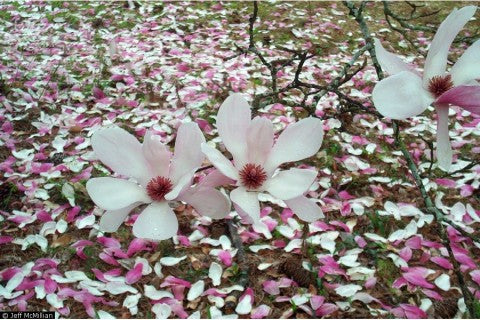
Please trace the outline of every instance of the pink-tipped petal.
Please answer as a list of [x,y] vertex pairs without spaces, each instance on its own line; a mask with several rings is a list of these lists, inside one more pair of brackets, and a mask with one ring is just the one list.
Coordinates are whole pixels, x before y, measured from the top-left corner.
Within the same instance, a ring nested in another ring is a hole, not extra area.
[[231,191],[230,196],[231,200],[247,214],[252,220],[255,225],[260,219],[260,206],[258,198],[258,192],[248,192],[244,187],[239,187]]
[[138,217],[133,226],[133,233],[135,237],[155,241],[165,240],[175,236],[178,230],[178,221],[176,216],[173,211],[169,206],[167,202],[155,202],[146,207]]
[[317,175],[317,171],[306,169],[299,169],[293,168],[293,169],[282,171],[277,174],[272,178],[267,180],[265,184],[265,190],[267,191],[275,197],[282,200],[286,200],[295,198],[302,195],[307,191],[314,181]]
[[454,85],[456,86],[469,84],[477,79],[480,79],[480,40],[478,40],[470,46],[457,61],[451,69],[450,71]]
[[202,151],[207,157],[210,162],[222,173],[226,176],[234,180],[239,180],[238,171],[233,165],[221,152],[205,143],[204,142],[201,146]]
[[150,166],[150,169],[154,176],[168,177],[169,173],[170,160],[172,155],[168,147],[161,143],[159,136],[154,135],[152,131],[148,130],[144,138],[144,141],[142,147],[143,154]]
[[215,188],[219,186],[224,186],[235,183],[235,180],[229,178],[217,169],[216,169],[209,173],[208,173],[206,177],[199,182],[198,187],[206,187]]
[[151,202],[151,200],[148,196],[143,188],[133,182],[121,179],[106,177],[92,178],[87,182],[86,187],[88,193],[93,201],[100,207],[107,210],[118,210],[126,207],[136,202],[145,203]]
[[480,86],[457,86],[447,91],[440,96],[435,102],[435,104],[442,105],[447,105],[449,104],[461,107],[466,110],[473,113],[480,115]]
[[116,232],[120,226],[126,218],[131,211],[141,203],[135,203],[131,205],[121,209],[115,210],[107,210],[102,216],[100,220],[99,227],[102,232]]
[[438,117],[437,124],[437,147],[436,152],[437,156],[437,160],[440,168],[448,172],[451,166],[453,153],[452,150],[449,137],[448,120],[448,112],[449,108],[448,105],[437,105],[437,113]]
[[270,153],[264,167],[267,172],[270,173],[274,171],[277,167],[283,163],[291,162],[301,160],[313,156],[318,152],[323,140],[323,128],[322,123],[318,118],[309,117],[289,125],[280,135]]
[[201,150],[201,144],[205,142],[205,139],[201,131],[196,123],[191,122],[182,124],[178,129],[176,138],[174,156],[173,155],[170,171],[170,178],[175,185],[182,177],[183,177],[187,174],[194,172],[198,167],[200,167],[205,157]]
[[251,122],[247,132],[247,145],[248,163],[253,163],[263,165],[267,158],[272,148],[273,144],[274,135],[272,122],[268,119],[259,117],[255,117]]
[[403,71],[380,81],[376,84],[372,93],[372,99],[377,110],[383,115],[392,119],[404,119],[421,114],[433,101],[428,92],[423,89],[422,84],[422,80],[418,76],[411,72]]
[[376,56],[381,66],[388,74],[393,75],[400,72],[404,71],[408,71],[413,72],[414,68],[410,66],[404,62],[396,55],[389,52],[384,48],[379,40],[376,37],[374,40]]
[[428,52],[424,68],[423,84],[426,89],[431,78],[435,76],[443,76],[445,72],[446,68],[449,48],[456,36],[464,26],[473,16],[476,10],[476,6],[467,6],[458,10],[456,9],[441,23],[433,39]]
[[237,167],[242,167],[245,163],[247,155],[247,142],[246,144],[247,131],[251,121],[251,112],[249,104],[242,95],[238,93],[234,93],[225,100],[219,109],[217,116],[217,126],[219,135],[225,146],[233,156]]
[[115,172],[124,175],[137,179],[142,185],[146,185],[151,176],[148,163],[143,155],[142,146],[136,138],[125,130],[118,127],[111,127],[96,131],[93,135],[91,139],[92,148],[97,156],[101,161]]
[[297,197],[289,200],[285,200],[285,202],[290,209],[302,220],[306,222],[313,222],[319,219],[324,218],[324,215],[320,207],[316,203],[302,195],[302,196]]
[[170,192],[166,194],[164,198],[169,201],[174,200],[184,191],[188,189],[187,188],[191,186],[193,178],[195,172],[194,170],[188,173],[187,173],[177,181],[173,188]]
[[227,196],[217,190],[212,188],[205,187],[199,189],[192,192],[187,192],[181,195],[178,199],[187,203],[194,207],[197,212],[202,215],[210,217],[214,219],[221,219],[225,217],[230,212],[231,204]]

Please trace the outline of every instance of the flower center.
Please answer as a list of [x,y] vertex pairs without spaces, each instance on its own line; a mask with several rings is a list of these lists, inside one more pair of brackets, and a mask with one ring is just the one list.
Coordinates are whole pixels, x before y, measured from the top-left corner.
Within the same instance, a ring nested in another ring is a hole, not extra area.
[[239,173],[241,182],[247,189],[258,189],[265,182],[267,178],[267,174],[262,166],[250,163],[245,165]]
[[151,181],[147,184],[146,189],[147,193],[152,200],[157,201],[162,201],[164,200],[164,196],[172,190],[173,186],[171,180],[165,177],[158,176],[150,180]]
[[435,76],[431,78],[428,85],[428,89],[431,94],[436,98],[437,98],[445,92],[452,88],[454,85],[449,74],[444,76]]

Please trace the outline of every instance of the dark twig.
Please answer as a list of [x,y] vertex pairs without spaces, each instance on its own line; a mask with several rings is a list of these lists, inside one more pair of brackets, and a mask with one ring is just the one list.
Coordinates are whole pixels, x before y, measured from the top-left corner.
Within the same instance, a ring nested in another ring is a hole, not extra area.
[[[460,270],[459,264],[453,253],[448,236],[442,223],[445,220],[443,215],[438,208],[437,209],[429,196],[426,190],[421,177],[413,159],[405,143],[401,137],[397,121],[393,120],[392,122],[394,133],[395,143],[400,149],[407,163],[409,169],[421,194],[428,211],[433,213],[438,226],[439,226],[439,234],[443,243],[447,250],[456,275],[468,310],[471,316],[475,316],[474,299],[471,293],[467,287],[463,275]],[[369,47],[368,49],[370,53],[379,80],[383,79],[383,73],[381,67],[376,58],[375,51],[369,29],[362,15],[362,10],[355,7],[353,3],[348,1],[344,1],[345,6],[350,10],[350,15],[352,15],[360,26],[363,36]]]
[[[230,238],[234,246],[238,250],[236,255],[240,274],[239,278],[235,283],[245,288],[249,283],[250,279],[249,278],[250,268],[247,262],[247,260],[244,247],[243,248],[243,243],[238,233],[238,230],[231,219],[230,220],[226,220],[227,222]],[[235,306],[235,302],[229,301],[225,303],[227,308],[232,308]],[[234,296],[238,299],[242,292],[238,291],[235,291]]]

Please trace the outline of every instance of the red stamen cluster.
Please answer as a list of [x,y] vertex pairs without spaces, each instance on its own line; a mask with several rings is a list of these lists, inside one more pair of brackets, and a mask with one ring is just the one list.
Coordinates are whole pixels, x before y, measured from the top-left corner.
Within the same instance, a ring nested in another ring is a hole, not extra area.
[[452,88],[454,85],[449,74],[445,76],[434,76],[434,77],[430,79],[428,87],[429,92],[436,98],[437,98],[445,92]]
[[171,180],[165,177],[161,177],[159,176],[150,180],[146,187],[147,193],[152,200],[157,201],[162,201],[164,200],[164,196],[172,190],[173,186]]
[[241,182],[247,189],[257,189],[262,186],[262,184],[267,180],[267,175],[265,171],[262,166],[250,163],[245,165],[239,174]]

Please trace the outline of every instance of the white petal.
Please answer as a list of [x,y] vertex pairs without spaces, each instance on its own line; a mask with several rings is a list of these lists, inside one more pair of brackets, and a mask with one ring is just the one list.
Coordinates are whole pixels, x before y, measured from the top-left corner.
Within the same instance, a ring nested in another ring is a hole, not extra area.
[[335,292],[339,295],[345,297],[349,297],[353,296],[356,292],[362,289],[362,287],[358,285],[352,284],[348,285],[341,286],[335,289]]
[[433,101],[428,92],[423,89],[422,84],[422,80],[416,74],[406,71],[404,71],[384,79],[375,85],[372,95],[373,102],[377,110],[384,116],[394,119],[404,119],[421,114]]
[[172,209],[169,207],[167,202],[155,202],[146,207],[138,217],[133,226],[133,233],[135,237],[156,241],[168,239],[176,235],[178,228],[178,221]]
[[405,71],[412,71],[413,68],[404,62],[396,55],[389,52],[384,48],[379,40],[375,38],[374,40],[375,48],[375,52],[378,60],[381,66],[388,74],[393,75],[400,72]]
[[242,95],[238,93],[234,93],[225,100],[219,109],[217,116],[217,126],[219,135],[225,146],[233,156],[236,164],[240,167],[245,163],[247,146],[246,143],[247,130],[251,121],[251,112],[249,104]]
[[319,219],[324,218],[324,215],[320,207],[313,201],[309,199],[304,196],[300,196],[289,200],[285,200],[285,202],[290,209],[302,220],[308,222],[313,222]]
[[116,210],[124,208],[136,202],[147,203],[151,202],[151,200],[146,193],[144,189],[135,183],[127,180],[108,177],[91,178],[87,183],[86,186],[88,193],[94,202],[100,207],[107,210]]
[[273,125],[271,121],[265,118],[255,117],[251,122],[247,132],[247,146],[248,162],[251,163],[263,165],[267,158],[272,148],[273,144],[274,134],[273,129]]
[[148,169],[149,167],[147,162],[143,155],[141,143],[135,137],[126,131],[118,127],[111,127],[96,131],[91,138],[92,147],[95,153],[101,161],[115,172],[124,175],[137,179],[144,186],[152,176]]
[[450,71],[454,85],[457,86],[471,83],[472,80],[480,79],[480,40],[478,40],[470,46],[457,61],[451,69]]
[[5,287],[5,288],[7,292],[11,292],[22,283],[22,282],[25,277],[23,273],[21,272],[19,272],[10,278]]
[[440,168],[448,172],[450,168],[452,163],[453,153],[451,146],[449,137],[448,120],[448,114],[449,106],[439,106],[436,108],[438,117],[437,124],[437,148],[436,150],[437,160]]
[[307,192],[310,187],[317,176],[317,172],[313,170],[292,168],[294,169],[282,171],[266,181],[264,186],[267,191],[275,197],[282,200],[292,199],[300,196]]
[[216,219],[221,219],[225,217],[230,212],[231,204],[227,196],[215,189],[211,188],[200,188],[191,192],[187,192],[181,195],[177,200],[183,201],[191,205],[199,214],[210,217]]
[[187,298],[188,301],[192,301],[199,297],[204,291],[204,288],[205,284],[203,280],[200,280],[198,281],[192,285],[188,293]]
[[135,203],[131,205],[121,209],[115,210],[107,210],[102,216],[100,220],[99,227],[102,232],[116,232],[120,226],[126,218],[131,211],[141,203]]
[[252,309],[252,298],[250,295],[246,295],[238,304],[235,310],[235,312],[241,315],[245,315],[250,313]]
[[221,278],[223,271],[221,265],[215,262],[212,262],[209,269],[209,273],[208,275],[212,280],[213,285],[216,286],[220,285],[221,283]]
[[265,169],[267,172],[271,172],[277,168],[280,164],[290,162],[301,160],[312,156],[318,152],[323,140],[323,129],[322,122],[318,119],[310,117],[289,125],[279,136],[265,164]]
[[233,165],[221,152],[205,143],[203,143],[201,147],[203,152],[207,157],[212,164],[221,172],[226,176],[234,180],[238,180],[239,179],[238,175],[238,171]]
[[451,45],[456,36],[464,26],[473,16],[476,10],[476,6],[467,6],[458,10],[454,9],[444,21],[440,25],[431,43],[427,56],[424,69],[423,84],[426,89],[430,79],[435,76],[440,76],[444,75],[447,63],[448,52]]
[[190,123],[185,123],[180,126],[177,133],[174,155],[172,159],[170,174],[170,178],[174,184],[181,178],[188,173],[194,171],[199,167],[200,167],[205,157],[201,150],[201,144],[205,142],[205,139],[197,124],[192,122]]
[[231,200],[245,212],[252,219],[254,223],[258,222],[260,218],[260,207],[258,198],[258,194],[255,192],[248,192],[244,187],[239,187],[230,192],[230,196]]
[[437,287],[445,291],[451,290],[450,289],[450,279],[449,275],[445,274],[443,274],[436,278],[434,282]]
[[158,290],[152,285],[146,285],[145,283],[144,288],[144,290],[145,296],[152,300],[159,300],[166,297],[174,299],[172,298],[174,298],[173,294],[167,291],[163,290]]
[[183,257],[164,257],[160,259],[160,263],[163,265],[168,266],[173,266],[179,263],[187,258],[186,256],[181,256]]
[[158,319],[165,319],[169,318],[170,314],[171,314],[172,310],[170,306],[164,303],[157,303],[152,307],[152,311],[155,315],[157,320]]
[[169,168],[170,164],[171,154],[168,147],[161,143],[159,136],[154,135],[152,131],[148,130],[144,138],[144,141],[142,147],[142,151],[145,159],[146,159],[150,166],[151,171],[154,176],[168,177],[169,173]]

